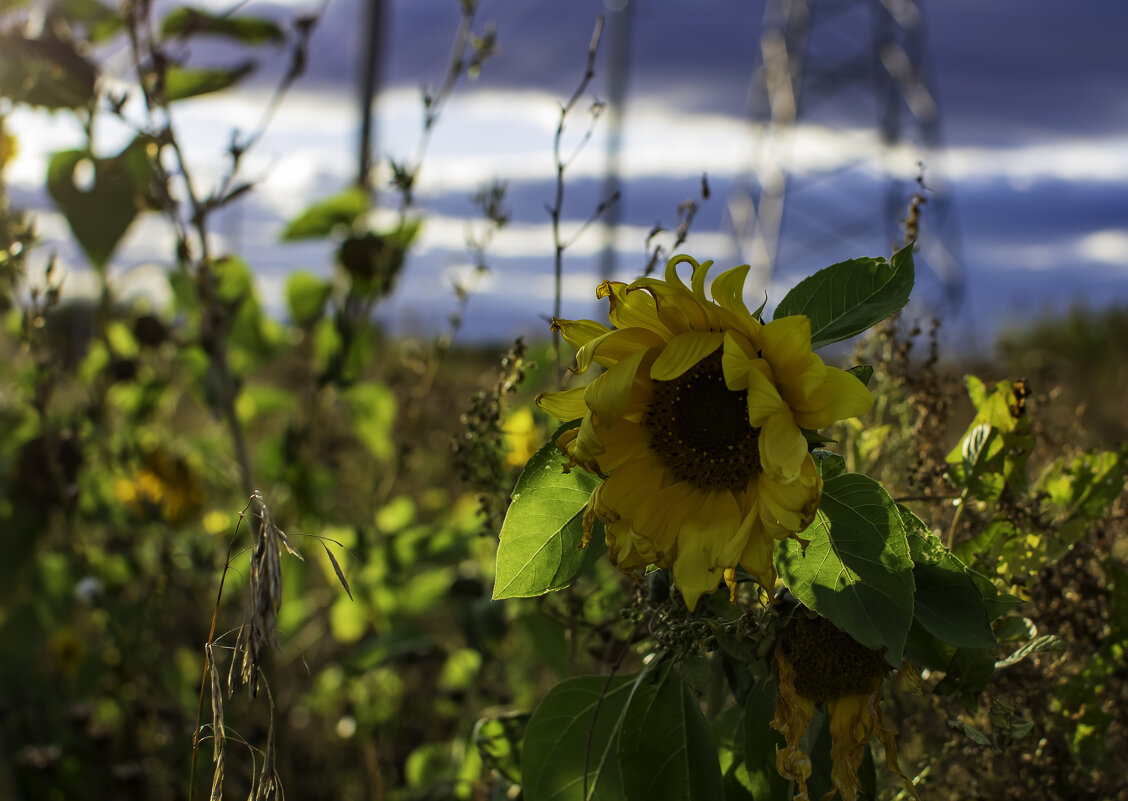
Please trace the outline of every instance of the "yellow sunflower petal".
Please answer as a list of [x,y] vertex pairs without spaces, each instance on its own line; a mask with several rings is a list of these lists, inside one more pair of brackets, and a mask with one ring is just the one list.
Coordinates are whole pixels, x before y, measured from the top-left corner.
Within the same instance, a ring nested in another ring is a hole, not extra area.
[[786,411],[787,407],[770,377],[763,372],[758,365],[752,363],[751,368],[744,374],[748,381],[747,401],[749,416],[749,423],[754,427],[761,427],[767,419],[775,415]]
[[673,285],[659,279],[645,277],[637,279],[630,286],[630,290],[644,290],[653,297],[659,319],[672,331],[676,333],[693,330],[704,331],[719,327],[719,320],[711,304],[704,304],[679,282]]
[[591,340],[604,334],[609,333],[610,329],[600,323],[590,320],[568,320],[557,318],[552,318],[550,329],[559,331],[564,340],[573,348],[577,350]]
[[835,421],[857,416],[868,411],[873,406],[873,398],[870,392],[862,382],[849,372],[833,367],[827,367],[823,382],[811,395],[811,405],[804,409],[795,408],[795,419],[798,424],[809,429],[820,429],[830,425]]
[[711,285],[711,294],[713,298],[720,306],[738,317],[752,318],[743,299],[743,288],[748,273],[750,269],[750,265],[742,265],[723,272],[714,279]]
[[596,416],[602,426],[610,427],[620,420],[628,406],[635,377],[640,365],[648,354],[647,350],[639,350],[612,366],[585,388],[584,401]]
[[722,369],[728,389],[734,391],[748,388],[750,379],[747,373],[751,370],[758,370],[771,382],[771,369],[766,361],[755,356],[755,349],[744,336],[726,330],[722,360]]
[[810,319],[804,315],[794,315],[773,320],[761,328],[761,348],[764,357],[773,365],[773,369],[779,371],[786,370],[789,364],[811,352]]
[[634,327],[609,331],[590,340],[579,349],[576,355],[576,365],[572,371],[579,374],[586,371],[593,361],[607,367],[614,365],[638,351],[654,347],[659,347],[665,343],[665,339],[649,329],[641,327]]
[[764,473],[759,478],[761,517],[766,530],[772,531],[772,526],[777,526],[784,532],[800,532],[810,525],[817,511],[822,483],[809,453],[797,479],[789,483],[780,483]]
[[681,593],[690,612],[694,611],[701,596],[715,590],[723,576],[723,570],[713,566],[706,548],[695,543],[679,548],[677,556],[674,561],[673,568],[674,581]]
[[635,327],[643,327],[655,332],[667,340],[673,334],[659,318],[653,297],[647,293],[632,291],[626,283],[605,281],[597,289],[597,297],[601,299],[605,297],[609,300],[609,320],[615,328],[623,329]]
[[668,381],[679,377],[702,359],[714,352],[723,343],[725,335],[719,332],[697,331],[690,331],[676,335],[669,342],[656,359],[650,370],[650,379],[655,380]]
[[646,451],[649,443],[646,431],[639,425],[623,419],[612,428],[600,427],[598,433],[605,450],[598,460],[601,472],[610,473],[617,470],[627,462]]
[[763,423],[759,435],[759,444],[760,460],[763,470],[774,478],[786,482],[791,482],[797,477],[808,452],[806,439],[794,421],[790,410],[785,409],[767,418]]
[[583,386],[552,393],[540,393],[535,400],[537,406],[547,413],[563,421],[570,421],[584,416],[589,409],[582,399],[587,388]]

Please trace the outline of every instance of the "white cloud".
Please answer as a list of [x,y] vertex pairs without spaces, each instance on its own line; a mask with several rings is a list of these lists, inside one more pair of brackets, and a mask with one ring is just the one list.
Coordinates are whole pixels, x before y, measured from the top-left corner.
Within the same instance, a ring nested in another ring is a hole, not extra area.
[[1092,261],[1125,267],[1128,267],[1128,229],[1107,229],[1082,236],[1077,245],[1077,250],[1085,258]]

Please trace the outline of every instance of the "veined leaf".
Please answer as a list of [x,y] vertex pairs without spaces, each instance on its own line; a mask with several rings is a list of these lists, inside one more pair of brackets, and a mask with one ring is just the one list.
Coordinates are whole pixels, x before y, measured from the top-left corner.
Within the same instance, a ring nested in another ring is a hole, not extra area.
[[914,564],[913,573],[916,589],[915,593],[914,614],[924,628],[944,642],[960,647],[975,648],[989,648],[996,643],[991,629],[985,600],[963,563],[942,545],[939,538],[929,532],[915,532],[909,536],[910,553]]
[[[617,754],[619,727],[632,689],[638,680],[637,676],[617,677],[608,682],[603,676],[582,676],[565,680],[552,688],[533,714],[526,729],[521,764],[524,796],[527,801],[626,801]],[[588,792],[585,800],[583,791],[586,766]]]
[[582,534],[582,513],[600,479],[576,468],[565,474],[561,468],[565,459],[555,440],[566,427],[560,427],[547,444],[530,459],[515,486],[512,503],[503,522],[497,554],[497,565],[493,598],[530,597],[567,587],[583,569],[600,557],[606,548],[601,537],[595,535],[586,549],[580,549]]
[[860,474],[844,474],[826,481],[816,519],[799,537],[809,541],[805,551],[795,539],[784,540],[775,552],[776,569],[791,592],[807,606],[825,617],[870,649],[885,648],[886,660],[899,667],[913,616],[914,577],[907,534],[896,504],[876,481]]
[[619,735],[618,755],[626,796],[631,801],[708,801],[723,798],[722,781],[716,745],[710,728],[700,709],[697,698],[672,669],[664,669],[653,682],[642,680],[628,701]]
[[909,245],[894,254],[888,262],[882,258],[855,259],[827,267],[800,282],[781,300],[774,313],[773,319],[794,315],[806,315],[811,321],[812,348],[818,348],[857,335],[900,310],[907,302],[914,283],[913,246]]

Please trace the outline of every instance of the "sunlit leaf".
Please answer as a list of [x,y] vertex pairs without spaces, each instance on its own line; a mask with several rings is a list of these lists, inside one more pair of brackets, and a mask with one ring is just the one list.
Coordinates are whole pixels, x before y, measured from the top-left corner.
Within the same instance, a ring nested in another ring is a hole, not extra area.
[[162,21],[160,28],[162,37],[186,37],[202,34],[230,38],[247,45],[255,45],[281,42],[284,38],[284,33],[281,27],[271,20],[257,17],[212,14],[204,10],[190,7],[180,7],[171,11]]
[[905,642],[913,617],[914,578],[905,528],[895,503],[877,482],[861,474],[844,474],[826,481],[816,520],[798,536],[809,541],[805,551],[795,539],[784,540],[776,550],[776,565],[781,578],[796,597],[870,649],[885,648],[886,660],[899,667]]
[[286,241],[328,237],[337,228],[350,228],[363,215],[369,210],[371,203],[367,190],[354,186],[315,203],[289,222],[281,238]]
[[908,300],[914,281],[912,244],[895,253],[888,262],[882,258],[855,259],[826,267],[800,282],[781,300],[774,313],[773,319],[794,315],[806,315],[811,321],[812,348],[818,348],[857,335],[900,310]]
[[332,292],[332,283],[308,271],[298,270],[293,272],[287,277],[286,288],[286,300],[291,320],[299,326],[308,326],[321,317],[326,303]]
[[555,443],[562,427],[528,462],[515,487],[512,502],[503,524],[498,547],[494,599],[535,596],[567,587],[584,568],[600,556],[606,549],[601,537],[596,535],[585,549],[581,549],[583,511],[599,479],[576,467],[566,474],[561,467],[566,459]]
[[255,70],[256,64],[252,61],[246,61],[233,68],[186,68],[174,66],[169,68],[165,75],[165,97],[168,102],[172,102],[224,90],[232,86]]

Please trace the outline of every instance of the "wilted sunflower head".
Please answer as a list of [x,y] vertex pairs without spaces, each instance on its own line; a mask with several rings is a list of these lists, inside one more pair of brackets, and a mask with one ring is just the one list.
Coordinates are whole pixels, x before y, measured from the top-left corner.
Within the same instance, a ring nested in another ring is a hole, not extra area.
[[[553,326],[577,352],[574,373],[585,373],[594,362],[606,369],[588,385],[539,396],[539,407],[562,420],[583,420],[558,441],[570,458],[566,469],[576,465],[605,478],[593,494],[584,521],[588,538],[596,518],[603,521],[611,557],[625,572],[653,565],[671,569],[690,609],[723,578],[735,592],[734,569],[740,564],[769,589],[776,581],[771,555],[775,541],[804,529],[814,517],[822,487],[802,429],[818,429],[868,410],[873,401],[866,387],[850,373],[826,365],[811,349],[810,320],[804,316],[787,317],[764,324],[744,305],[743,286],[750,267],[743,265],[719,274],[705,293],[710,264],[682,255],[669,260],[664,279],[641,278],[630,284],[606,281],[598,287],[597,298],[608,298],[610,327],[591,320],[553,320]],[[683,263],[692,266],[690,286],[685,286],[676,269]]]
[[868,649],[825,619],[800,608],[780,634],[775,651],[775,661],[778,672],[778,692],[776,713],[771,725],[783,734],[786,746],[777,750],[777,769],[780,775],[799,783],[800,798],[807,799],[806,781],[811,776],[811,761],[800,745],[816,705],[825,704],[831,736],[832,778],[833,789],[823,798],[830,799],[838,792],[844,801],[855,801],[861,789],[857,772],[872,738],[876,736],[884,746],[888,768],[902,777],[913,797],[918,798],[915,789],[898,764],[894,729],[885,726],[881,704],[883,680],[890,668],[881,652]]

